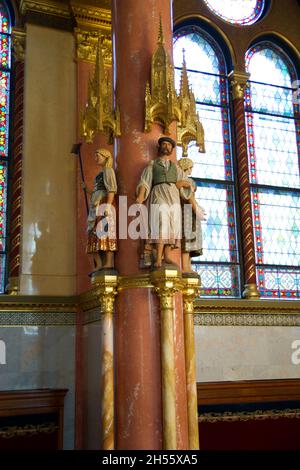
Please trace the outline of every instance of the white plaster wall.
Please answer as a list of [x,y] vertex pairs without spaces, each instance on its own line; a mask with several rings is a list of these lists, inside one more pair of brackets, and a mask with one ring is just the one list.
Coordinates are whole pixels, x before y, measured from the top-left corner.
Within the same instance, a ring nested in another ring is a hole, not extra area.
[[295,350],[291,348],[293,341],[300,340],[300,327],[275,327],[211,326],[195,326],[195,337],[197,368],[197,382],[223,381],[300,378],[300,364],[293,364],[291,356]]

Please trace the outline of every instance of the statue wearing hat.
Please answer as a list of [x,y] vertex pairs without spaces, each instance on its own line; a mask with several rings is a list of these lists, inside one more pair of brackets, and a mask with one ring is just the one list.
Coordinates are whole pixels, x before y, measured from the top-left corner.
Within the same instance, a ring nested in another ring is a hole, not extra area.
[[94,187],[92,191],[88,191],[91,195],[90,205],[88,219],[88,234],[87,253],[93,255],[95,270],[104,269],[110,269],[114,267],[114,253],[117,249],[116,234],[116,229],[115,210],[113,205],[116,192],[117,192],[117,186],[115,174],[113,167],[113,161],[112,156],[109,150],[102,148],[95,151],[95,159],[101,170],[94,179]]
[[180,195],[179,190],[182,188],[189,188],[191,184],[179,166],[171,160],[171,154],[176,145],[175,141],[169,137],[163,136],[158,141],[158,154],[157,158],[149,163],[142,173],[136,192],[137,196],[136,202],[141,204],[149,198],[149,217],[148,238],[147,243],[156,248],[156,260],[154,265],[157,269],[162,266],[162,261],[168,264],[173,264],[170,258],[171,250],[180,247],[182,232]]

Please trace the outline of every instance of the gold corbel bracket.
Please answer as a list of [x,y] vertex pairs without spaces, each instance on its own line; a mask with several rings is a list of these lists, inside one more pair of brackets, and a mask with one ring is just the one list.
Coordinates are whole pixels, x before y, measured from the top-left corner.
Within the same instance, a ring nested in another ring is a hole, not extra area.
[[244,97],[245,90],[250,77],[250,73],[235,71],[231,71],[228,76],[230,82],[231,92],[234,100],[237,99],[243,99]]

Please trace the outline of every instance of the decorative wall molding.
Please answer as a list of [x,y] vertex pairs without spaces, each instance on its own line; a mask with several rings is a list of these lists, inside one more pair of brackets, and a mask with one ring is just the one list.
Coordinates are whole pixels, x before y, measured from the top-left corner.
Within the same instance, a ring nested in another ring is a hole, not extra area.
[[279,301],[235,299],[217,300],[200,299],[195,302],[195,325],[208,326],[300,326],[300,305],[297,301],[293,302],[287,301]]
[[224,314],[268,314],[266,313],[275,314],[289,314],[300,315],[300,305],[299,301],[261,300],[233,299],[199,299],[195,301],[195,313],[204,314],[211,314],[215,313]]
[[103,315],[101,312],[100,306],[98,307],[88,311],[85,311],[83,314],[83,325],[87,325],[88,324],[101,322]]
[[76,21],[80,28],[87,29],[101,29],[102,31],[106,31],[111,32],[111,11],[107,9],[97,7],[85,6],[79,4],[81,3],[76,3],[72,2],[71,9]]
[[275,314],[232,314],[226,313],[212,314],[208,313],[195,315],[194,324],[198,326],[292,326],[300,326],[300,315],[291,315],[287,314],[281,315]]
[[[66,297],[7,295],[0,296],[0,325],[64,325],[74,325],[77,311],[82,311],[84,323],[89,323],[100,320],[101,316],[100,305],[100,294],[97,285],[80,296]],[[200,326],[300,326],[300,304],[296,301],[253,301],[237,299],[223,300],[202,299],[194,302],[194,324]],[[133,276],[120,276],[118,280],[118,290],[144,288],[154,288],[149,274],[140,274]]]
[[24,312],[14,311],[6,312],[0,311],[0,326],[2,327],[9,326],[7,327],[15,326],[13,327],[24,326],[75,326],[76,322],[76,313],[72,312],[53,312],[48,311],[32,312]]
[[25,15],[29,12],[41,13],[44,14],[61,17],[66,18],[70,18],[70,10],[69,5],[50,0],[21,0],[20,8],[21,14]]

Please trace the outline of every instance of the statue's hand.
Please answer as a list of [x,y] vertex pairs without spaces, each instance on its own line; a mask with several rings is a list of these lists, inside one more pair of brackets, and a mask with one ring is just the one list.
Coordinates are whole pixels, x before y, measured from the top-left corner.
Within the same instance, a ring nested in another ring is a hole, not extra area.
[[198,206],[196,210],[196,216],[199,220],[204,221],[206,220],[206,217],[207,215],[205,211],[202,207]]
[[104,214],[105,217],[109,217],[111,214],[112,213],[111,204],[107,204],[105,209]]

